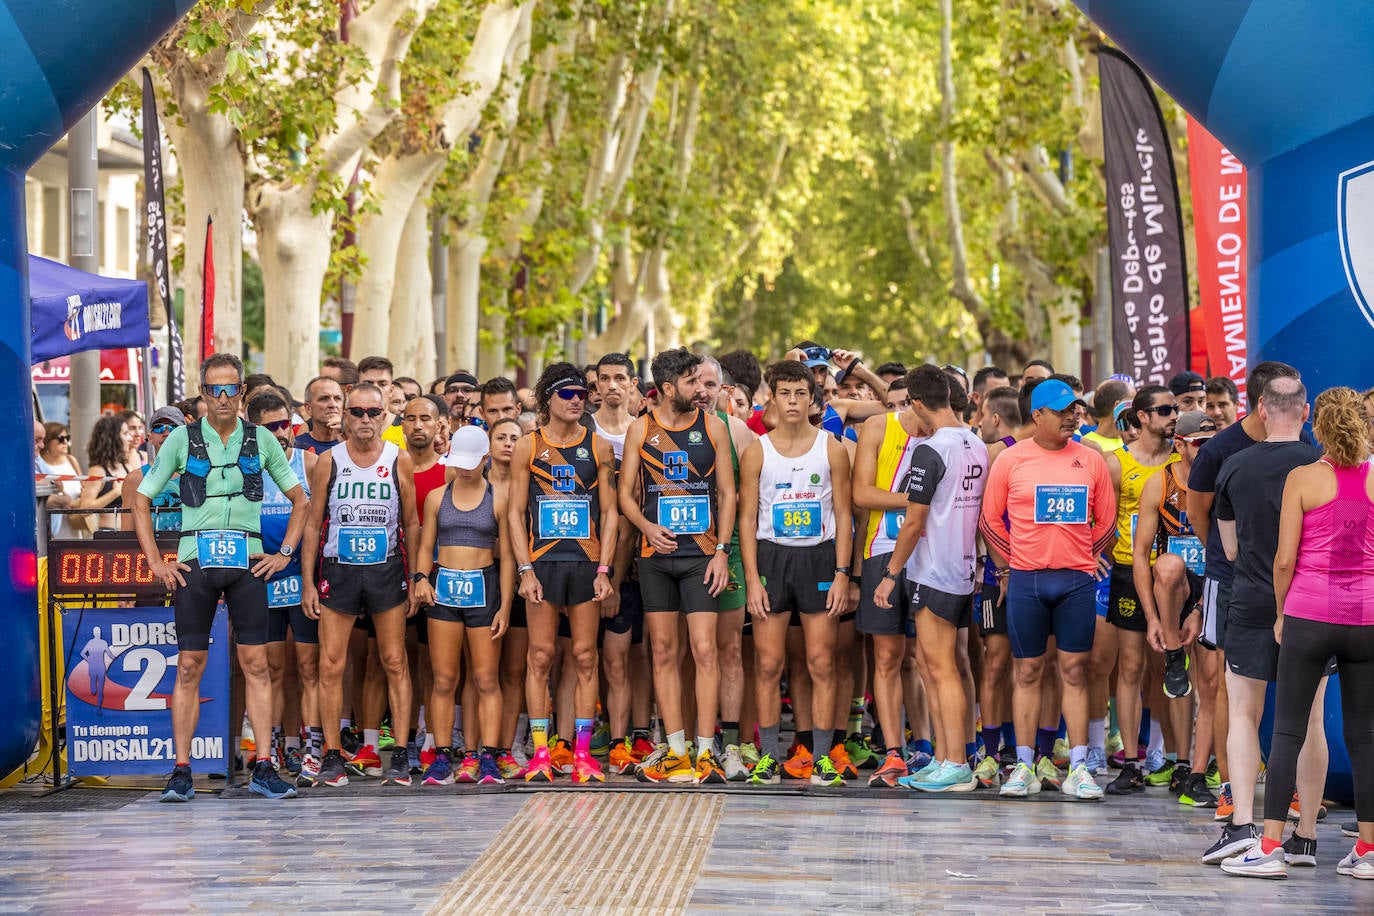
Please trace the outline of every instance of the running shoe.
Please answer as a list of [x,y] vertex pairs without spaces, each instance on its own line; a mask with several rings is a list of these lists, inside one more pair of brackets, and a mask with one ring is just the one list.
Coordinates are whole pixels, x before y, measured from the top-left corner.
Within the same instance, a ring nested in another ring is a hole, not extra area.
[[631,746],[632,752],[637,762],[641,762],[656,750],[655,745],[647,739],[642,737],[635,737]]
[[851,762],[856,768],[869,769],[877,766],[876,755],[863,735],[855,733],[845,738],[844,747]]
[[1132,762],[1125,764],[1116,778],[1106,786],[1106,793],[1114,795],[1127,795],[1144,791],[1145,785],[1144,777],[1136,763]]
[[606,724],[602,723],[595,728],[592,736],[590,746],[590,752],[593,756],[602,757],[606,756],[609,752],[611,744],[609,728]]
[[437,749],[422,749],[419,754],[419,758],[422,771],[427,769],[432,764],[438,753]]
[[[1119,731],[1112,731],[1107,737],[1105,744],[1105,752],[1113,763],[1113,765],[1119,768],[1124,762],[1124,744]],[[1120,763],[1115,762],[1120,758]]]
[[1278,847],[1266,854],[1262,850],[1261,843],[1257,840],[1245,849],[1233,856],[1226,858],[1220,862],[1221,870],[1226,873],[1239,876],[1274,879],[1287,879],[1288,868],[1283,847]]
[[250,791],[266,798],[275,799],[295,798],[297,794],[295,787],[282,780],[278,772],[269,759],[264,758],[258,760],[254,767],[249,784]]
[[563,775],[572,775],[574,768],[574,756],[573,749],[566,740],[560,738],[553,741],[550,745],[550,754],[551,764],[555,771]]
[[574,752],[574,770],[572,776],[572,781],[577,784],[598,783],[605,783],[605,775],[599,763],[590,752]]
[[1101,775],[1105,775],[1107,771],[1107,761],[1104,749],[1096,746],[1089,746],[1085,763],[1091,774],[1095,777]]
[[1356,847],[1352,847],[1351,851],[1339,863],[1336,870],[1338,874],[1366,880],[1374,879],[1374,851],[1367,852],[1363,855],[1357,855]]
[[1063,777],[1058,766],[1049,757],[1042,757],[1036,764],[1035,770],[1037,778],[1043,783],[1058,789],[1061,785]]
[[1257,845],[1261,834],[1258,825],[1252,823],[1243,825],[1227,825],[1222,828],[1220,836],[1206,851],[1201,858],[1201,863],[1209,865],[1219,865],[1225,860],[1240,853],[1253,845]]
[[478,784],[483,785],[500,785],[505,783],[505,779],[499,765],[496,757],[489,753],[482,753],[479,758],[479,775]]
[[967,765],[948,762],[942,762],[937,767],[928,769],[917,775],[897,780],[900,786],[927,792],[971,792],[979,785],[971,770]]
[[783,765],[783,769],[788,778],[802,780],[807,779],[812,775],[815,762],[811,753],[806,747],[796,746],[792,755]]
[[1042,785],[1032,768],[1022,763],[1018,762],[1002,785],[998,795],[1006,797],[1024,797],[1037,794],[1041,791]]
[[347,768],[343,759],[342,753],[336,749],[331,749],[326,751],[316,783],[322,783],[328,786],[337,787],[347,786],[349,781]]
[[1192,693],[1192,685],[1189,674],[1190,662],[1187,652],[1181,648],[1163,652],[1165,664],[1163,679],[1163,691],[1167,697],[1173,699],[1187,697]]
[[725,747],[724,754],[724,760],[723,769],[728,782],[741,782],[747,779],[750,771],[744,762],[739,747],[732,744]]
[[997,784],[1000,773],[1000,769],[996,759],[991,756],[985,756],[974,770],[973,774],[979,785],[985,788],[992,787]]
[[1144,779],[1147,786],[1154,787],[1168,786],[1173,778],[1174,770],[1174,765],[1170,763],[1166,759],[1162,765],[1157,768],[1146,773]]
[[524,774],[527,782],[534,783],[552,783],[554,771],[550,757],[548,747],[542,747],[537,749],[533,758],[529,761]]
[[1316,867],[1316,856],[1317,842],[1315,838],[1300,837],[1295,831],[1282,847],[1287,863],[1294,866],[1311,867]]
[[997,754],[998,763],[1000,767],[1004,768],[1009,770],[1015,766],[1017,762],[1016,751],[1014,746],[1004,745]]
[[190,765],[182,764],[175,766],[160,797],[161,802],[189,802],[194,796],[195,792]]
[[1210,760],[1205,774],[1208,789],[1219,789],[1221,786],[1221,779],[1219,769],[1219,765],[1216,758],[1212,757]]
[[721,785],[727,782],[726,774],[712,751],[708,749],[698,756],[696,767],[696,785]]
[[1059,768],[1066,768],[1070,762],[1071,756],[1071,748],[1068,742],[1065,738],[1057,738],[1053,744],[1052,758],[1054,765]]
[[1200,808],[1216,808],[1217,800],[1208,787],[1205,773],[1191,773],[1181,789],[1178,798],[1180,804]]
[[412,782],[407,751],[404,746],[393,745],[390,757],[390,762],[382,776],[382,784],[406,787],[410,786]]
[[507,780],[515,778],[521,774],[523,770],[523,766],[518,762],[509,750],[503,750],[501,754],[496,757],[496,763],[501,776],[503,780]]
[[845,778],[858,778],[858,771],[847,751],[845,745],[841,743],[834,746],[828,755],[836,770]]
[[1143,772],[1147,774],[1155,772],[1165,767],[1167,763],[1167,759],[1163,751],[1146,751],[1144,758],[1144,767]]
[[[1300,819],[1301,809],[1297,791],[1295,789],[1289,808],[1287,815],[1287,819],[1295,821]],[[1323,805],[1319,805],[1318,809],[1317,820],[1320,821],[1324,820],[1327,814],[1327,808]]]
[[298,777],[301,771],[303,764],[304,756],[300,748],[293,747],[286,750],[284,764],[285,772],[292,777]]
[[421,762],[419,747],[415,741],[411,741],[407,745],[408,764],[412,775],[419,775],[423,772],[425,767]]
[[886,787],[891,788],[896,786],[898,780],[908,775],[907,765],[899,753],[894,751],[887,754],[883,763],[870,777],[868,785],[872,787]]
[[1080,800],[1102,799],[1104,793],[1102,787],[1098,785],[1085,764],[1081,763],[1076,767],[1072,769],[1060,787],[1064,794]]
[[740,757],[746,768],[752,773],[753,769],[759,762],[761,758],[758,748],[753,742],[746,742],[739,746]]
[[433,761],[426,768],[423,774],[422,785],[429,786],[443,786],[452,785],[455,781],[452,765],[447,753],[435,753]]
[[1172,794],[1178,796],[1181,792],[1184,786],[1192,774],[1190,765],[1185,763],[1176,763],[1169,784],[1169,788]]
[[297,786],[307,788],[314,785],[319,776],[321,768],[321,760],[308,752],[303,759],[300,772],[297,778]]
[[348,758],[354,756],[363,745],[361,734],[356,728],[351,726],[341,729],[341,749]]
[[608,758],[608,765],[611,771],[618,775],[626,775],[634,772],[637,762],[634,757],[630,741],[626,739],[613,745],[610,750]]
[[1229,782],[1221,785],[1218,802],[1214,816],[1214,820],[1219,821],[1229,821],[1234,813],[1234,802],[1230,788]]
[[379,731],[379,739],[377,743],[377,749],[378,753],[384,752],[394,749],[396,745],[392,732],[391,726],[389,722],[383,722]]
[[380,758],[376,750],[370,745],[365,745],[356,752],[346,765],[350,774],[359,777],[377,777],[382,775],[382,766]]
[[765,753],[754,766],[747,781],[749,785],[777,785],[780,781],[780,765],[771,755]]
[[640,766],[637,776],[639,781],[657,783],[663,782],[692,784],[696,782],[698,774],[689,757],[676,755],[669,750],[651,762],[647,761]]
[[462,784],[474,784],[478,781],[480,766],[477,753],[470,751],[466,751],[459,765],[455,769],[455,782]]
[[845,785],[844,778],[831,759],[829,755],[823,755],[814,762],[810,776],[810,781],[813,786],[837,787]]
[[915,774],[935,762],[932,755],[924,751],[917,751],[908,755],[905,760],[905,764],[909,773]]
[[669,745],[663,744],[653,749],[653,751],[642,759],[637,766],[636,775],[646,767],[656,765],[670,750]]

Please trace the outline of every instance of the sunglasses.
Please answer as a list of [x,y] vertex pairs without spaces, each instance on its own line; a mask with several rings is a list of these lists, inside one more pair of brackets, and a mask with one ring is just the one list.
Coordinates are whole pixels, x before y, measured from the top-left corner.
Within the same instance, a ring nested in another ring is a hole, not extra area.
[[238,396],[242,389],[241,384],[223,384],[217,385],[214,384],[206,386],[206,390],[210,398],[217,399],[222,396],[229,398],[233,398]]
[[384,413],[384,409],[379,407],[372,407],[368,408],[360,407],[350,407],[346,409],[353,417],[358,418],[367,417],[373,419],[381,417]]
[[289,429],[291,425],[290,419],[261,423],[262,426],[274,433]]
[[1209,435],[1197,435],[1199,436],[1177,437],[1184,443],[1192,446],[1199,447],[1208,441],[1213,436]]
[[1166,404],[1142,409],[1146,412],[1155,413],[1162,418],[1166,418],[1175,415],[1178,411],[1178,406],[1170,404]]
[[70,442],[71,438],[69,434],[64,433],[53,437],[52,440],[57,442],[66,443]]
[[831,353],[830,349],[819,346],[805,348],[803,351],[806,361],[812,361],[819,360],[828,362],[831,358]]
[[150,427],[150,432],[157,435],[167,434],[177,428],[175,424],[165,424],[159,423]]
[[560,399],[572,401],[576,399],[587,400],[589,396],[589,389],[581,388],[568,387],[559,389],[555,392]]

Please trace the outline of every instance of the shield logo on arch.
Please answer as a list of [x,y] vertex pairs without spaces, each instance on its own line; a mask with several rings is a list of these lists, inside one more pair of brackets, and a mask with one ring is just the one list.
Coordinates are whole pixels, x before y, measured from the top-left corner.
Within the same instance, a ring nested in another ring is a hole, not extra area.
[[1338,180],[1338,226],[1342,260],[1350,288],[1367,322],[1374,327],[1374,160],[1341,173]]

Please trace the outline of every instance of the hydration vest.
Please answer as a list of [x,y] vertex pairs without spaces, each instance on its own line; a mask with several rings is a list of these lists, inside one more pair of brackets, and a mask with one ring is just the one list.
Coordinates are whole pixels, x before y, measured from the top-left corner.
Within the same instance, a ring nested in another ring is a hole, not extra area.
[[256,428],[253,424],[241,420],[243,432],[239,453],[235,461],[225,465],[211,464],[200,421],[187,426],[188,440],[188,452],[185,469],[180,478],[181,503],[192,508],[203,506],[207,498],[207,479],[212,470],[238,466],[243,479],[241,492],[221,494],[216,498],[231,498],[240,495],[252,502],[261,502],[263,498],[262,464],[259,455]]

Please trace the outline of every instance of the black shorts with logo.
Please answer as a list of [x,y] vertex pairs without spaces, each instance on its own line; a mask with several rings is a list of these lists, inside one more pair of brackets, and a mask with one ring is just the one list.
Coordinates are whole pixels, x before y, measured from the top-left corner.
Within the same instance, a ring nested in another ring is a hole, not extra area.
[[589,560],[537,560],[533,562],[535,576],[539,580],[545,603],[558,607],[569,607],[594,601],[597,564]]
[[768,597],[771,614],[783,611],[796,611],[804,614],[825,613],[829,590],[834,579],[836,566],[835,544],[833,540],[812,546],[794,547],[780,545],[761,539],[758,543],[758,570]]
[[1147,623],[1135,585],[1132,565],[1114,563],[1111,570],[1107,620],[1119,629],[1144,633],[1147,629]]
[[409,591],[404,554],[399,551],[381,564],[345,564],[332,557],[323,558],[319,569],[317,586],[320,604],[333,611],[354,616],[368,616],[389,611],[408,602]]
[[1009,635],[1006,602],[1004,598],[999,600],[1000,589],[998,585],[984,583],[978,595],[978,619],[980,634],[984,636],[995,635],[1005,636]]

